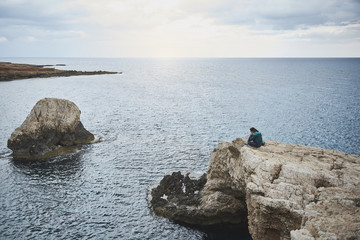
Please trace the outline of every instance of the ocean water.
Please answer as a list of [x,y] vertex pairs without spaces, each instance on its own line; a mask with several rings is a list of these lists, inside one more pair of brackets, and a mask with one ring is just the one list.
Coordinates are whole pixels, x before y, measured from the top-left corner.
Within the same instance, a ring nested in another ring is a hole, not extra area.
[[[104,59],[60,58],[1,58],[0,61],[39,64],[67,64],[59,69],[85,70],[102,70],[124,72],[116,75],[81,76],[20,80],[0,83],[0,239],[235,239],[250,239],[247,233],[229,233],[220,229],[207,231],[181,225],[153,215],[147,200],[149,189],[166,175],[174,171],[204,173],[208,166],[211,152],[220,142],[248,136],[250,127],[255,127],[261,131],[265,140],[274,140],[286,143],[309,145],[338,150],[351,154],[360,154],[360,59]],[[37,162],[19,162],[12,159],[11,152],[6,146],[7,140],[16,127],[20,126],[36,102],[45,97],[65,98],[74,102],[81,109],[81,120],[86,129],[104,140],[99,143],[86,146],[80,152]]]

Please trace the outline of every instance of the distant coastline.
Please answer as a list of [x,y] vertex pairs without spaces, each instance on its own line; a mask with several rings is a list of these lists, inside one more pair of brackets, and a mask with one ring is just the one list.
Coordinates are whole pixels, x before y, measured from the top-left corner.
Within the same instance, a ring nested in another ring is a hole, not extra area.
[[112,74],[121,74],[121,72],[97,71],[87,71],[65,70],[60,70],[51,67],[54,66],[65,66],[65,64],[47,65],[20,64],[8,62],[0,62],[0,81],[7,81],[34,78],[60,77],[74,76],[83,75],[89,75]]

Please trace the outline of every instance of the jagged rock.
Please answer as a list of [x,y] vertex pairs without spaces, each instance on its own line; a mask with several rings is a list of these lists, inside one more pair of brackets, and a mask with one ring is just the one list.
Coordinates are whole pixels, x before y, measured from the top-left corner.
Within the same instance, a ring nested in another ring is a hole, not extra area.
[[94,140],[94,135],[89,132],[85,129],[80,121],[80,109],[72,102],[64,99],[46,98],[37,102],[24,122],[13,132],[8,140],[8,146],[13,152],[13,156],[19,158],[39,158],[48,156],[51,153],[55,153],[62,146],[73,146],[79,144],[84,144],[89,143]]
[[350,155],[337,151],[299,145],[289,145],[268,141],[265,147],[257,149],[249,147],[241,147],[246,139],[237,139],[232,143],[240,148],[242,169],[241,174],[246,186],[246,200],[248,209],[249,229],[253,239],[297,239],[298,233],[309,233],[308,236],[317,239],[331,239],[333,235],[338,239],[356,239],[360,234],[360,209],[356,202],[360,195],[360,156]]
[[[229,143],[221,143],[216,150],[208,171],[219,171],[221,165],[221,173],[217,173],[217,182],[226,181],[228,186],[246,192],[246,203],[248,210],[249,231],[253,239],[356,239],[360,234],[360,210],[359,206],[360,188],[360,156],[352,155],[336,151],[299,145],[291,145],[283,144],[272,141],[267,141],[266,146],[257,149],[244,145],[247,139],[241,138]],[[235,151],[233,147],[239,150],[239,158],[231,160],[228,155]],[[212,181],[212,176],[208,174],[208,183]]]
[[[229,171],[229,165],[219,164],[215,158],[219,155],[214,151],[210,165],[214,166],[207,171],[207,180],[205,174],[198,180],[193,180],[186,176],[182,176],[180,172],[174,173],[172,175],[165,176],[158,187],[152,190],[152,207],[156,215],[166,217],[173,220],[196,225],[212,225],[225,223],[247,225],[247,212],[245,200],[245,192],[237,189],[229,175],[223,173]],[[236,148],[232,148],[231,151],[223,151],[228,161],[234,161],[240,154]]]
[[[245,205],[242,209],[247,208],[249,231],[253,239],[291,239],[295,240],[306,239],[357,239],[360,234],[360,155],[351,155],[337,151],[299,145],[282,144],[274,141],[267,141],[265,147],[255,148],[244,146],[247,139],[239,138],[230,143],[220,143],[211,156],[210,165],[207,172],[207,181],[204,187],[200,192],[200,204],[196,209],[205,212],[207,208],[219,215],[226,212],[226,208],[220,207],[225,205],[222,197],[210,197],[214,196],[224,196],[242,201],[238,206]],[[243,221],[243,216],[238,212],[232,212],[233,221]],[[221,220],[228,222],[229,217]],[[228,206],[235,202],[228,201]],[[218,206],[216,210],[211,206]]]
[[[200,200],[199,191],[202,189],[206,182],[206,174],[202,175],[199,179],[191,179],[188,174],[185,176],[180,173],[182,172],[175,172],[170,175],[166,175],[161,181],[158,187],[152,189],[151,196],[152,194],[151,204],[153,209],[156,214],[162,216],[178,221],[185,222],[189,222],[193,224],[198,224],[198,222],[201,217],[196,210],[200,204]],[[196,221],[192,221],[193,218]]]

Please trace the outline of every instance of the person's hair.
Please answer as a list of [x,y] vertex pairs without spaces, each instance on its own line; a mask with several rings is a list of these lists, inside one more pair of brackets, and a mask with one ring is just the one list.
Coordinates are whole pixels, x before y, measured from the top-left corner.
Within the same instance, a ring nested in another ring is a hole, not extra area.
[[256,128],[252,127],[250,129],[251,132],[259,132]]

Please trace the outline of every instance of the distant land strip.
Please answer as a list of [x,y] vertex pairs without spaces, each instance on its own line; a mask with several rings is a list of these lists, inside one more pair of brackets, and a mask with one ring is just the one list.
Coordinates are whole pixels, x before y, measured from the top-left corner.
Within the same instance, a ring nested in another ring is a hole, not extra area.
[[[0,62],[0,81],[8,81],[20,79],[37,78],[58,77],[62,77],[84,75],[88,75],[111,74],[120,74],[123,72],[96,71],[87,71],[65,70],[61,70],[49,67],[55,65],[39,65],[23,64],[19,64],[8,62]],[[65,64],[57,64],[54,66],[65,66]]]

